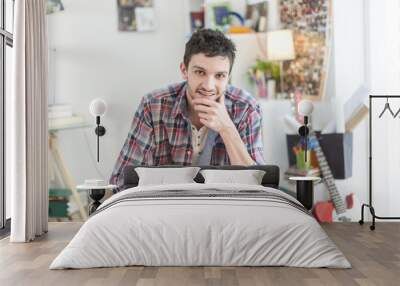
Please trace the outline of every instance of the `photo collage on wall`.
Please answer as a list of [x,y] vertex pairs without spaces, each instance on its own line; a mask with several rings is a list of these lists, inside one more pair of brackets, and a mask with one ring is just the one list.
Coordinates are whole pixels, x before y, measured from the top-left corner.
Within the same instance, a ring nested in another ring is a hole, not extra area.
[[154,5],[153,0],[118,0],[118,27],[120,31],[146,32],[155,30],[155,18]]
[[288,61],[283,63],[284,79],[284,91],[290,93],[299,90],[304,98],[316,99],[320,99],[324,93],[325,89],[325,83],[327,75],[331,24],[330,0],[280,0],[280,18],[284,28],[293,30],[296,55],[296,59],[292,61]]

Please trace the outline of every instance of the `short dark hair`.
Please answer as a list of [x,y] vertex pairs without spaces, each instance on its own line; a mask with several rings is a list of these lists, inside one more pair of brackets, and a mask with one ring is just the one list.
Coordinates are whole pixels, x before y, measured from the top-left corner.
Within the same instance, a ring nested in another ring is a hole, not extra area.
[[193,33],[191,37],[185,46],[184,63],[187,69],[192,56],[196,54],[203,53],[208,57],[221,56],[229,58],[230,64],[230,72],[234,62],[236,49],[234,43],[223,34],[222,32],[214,30],[208,29],[202,29]]

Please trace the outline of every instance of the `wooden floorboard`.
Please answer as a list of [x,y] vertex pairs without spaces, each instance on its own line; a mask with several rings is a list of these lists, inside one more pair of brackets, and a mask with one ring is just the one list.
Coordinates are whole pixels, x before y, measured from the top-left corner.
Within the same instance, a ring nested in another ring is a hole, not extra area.
[[0,244],[0,286],[33,285],[54,285],[58,286],[91,285],[106,285],[167,286],[192,285],[207,286],[217,285],[238,286],[290,285],[356,285],[367,286],[372,285],[383,286],[400,285],[400,222],[379,222],[375,231],[370,231],[368,225],[361,226],[357,223],[336,223],[322,225],[330,238],[335,242],[352,264],[353,269],[316,269],[281,267],[130,267],[109,268],[76,270],[56,270],[50,271],[48,267],[57,254],[62,250],[80,228],[81,223],[63,222],[49,223],[49,233],[31,243],[9,243],[9,238],[1,239]]

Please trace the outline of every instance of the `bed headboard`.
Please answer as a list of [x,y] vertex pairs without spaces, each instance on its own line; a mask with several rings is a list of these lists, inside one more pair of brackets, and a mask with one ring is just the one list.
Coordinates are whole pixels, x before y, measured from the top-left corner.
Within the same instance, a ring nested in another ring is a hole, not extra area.
[[[238,166],[197,166],[203,169],[214,169],[229,170],[233,170],[254,169],[267,171],[262,180],[262,185],[267,187],[278,188],[279,184],[279,167],[275,165],[264,165],[242,166]],[[136,187],[138,184],[139,178],[137,174],[134,169],[139,166],[126,166],[123,171],[124,185],[122,189],[128,189],[126,188]],[[172,168],[177,168],[185,166],[169,165],[162,166],[140,166],[141,167]],[[203,183],[204,179],[200,173],[193,179],[199,183]]]

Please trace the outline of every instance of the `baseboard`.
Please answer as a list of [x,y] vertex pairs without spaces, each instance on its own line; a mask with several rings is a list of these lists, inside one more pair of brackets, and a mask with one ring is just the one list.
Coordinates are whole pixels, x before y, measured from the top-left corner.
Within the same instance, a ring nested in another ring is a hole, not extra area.
[[10,235],[11,223],[11,218],[10,218],[6,220],[4,228],[1,228],[0,231],[0,239],[2,239]]

